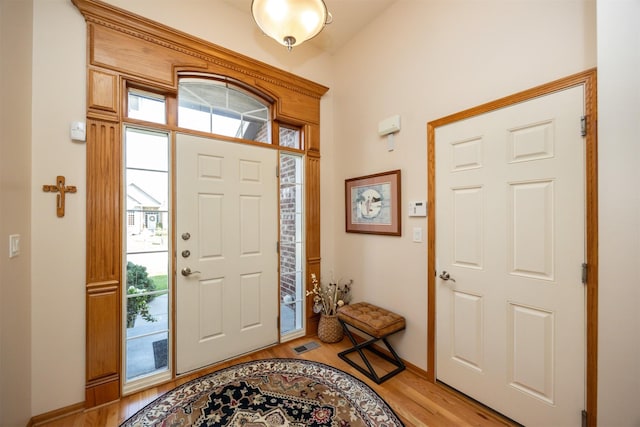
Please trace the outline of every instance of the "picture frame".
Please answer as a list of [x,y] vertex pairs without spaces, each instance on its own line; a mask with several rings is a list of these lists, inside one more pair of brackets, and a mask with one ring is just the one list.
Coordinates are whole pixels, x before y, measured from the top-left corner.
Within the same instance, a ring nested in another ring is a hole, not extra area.
[[345,230],[349,233],[358,233],[401,236],[401,170],[393,170],[386,172],[346,179],[345,184]]

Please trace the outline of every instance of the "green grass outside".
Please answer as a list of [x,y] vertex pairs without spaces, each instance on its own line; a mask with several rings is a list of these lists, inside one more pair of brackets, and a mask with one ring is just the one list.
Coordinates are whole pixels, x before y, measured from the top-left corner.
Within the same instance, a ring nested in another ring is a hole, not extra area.
[[167,290],[168,288],[168,276],[166,275],[162,275],[158,276],[155,276],[149,277],[153,282],[155,285],[155,289],[156,291],[163,290]]

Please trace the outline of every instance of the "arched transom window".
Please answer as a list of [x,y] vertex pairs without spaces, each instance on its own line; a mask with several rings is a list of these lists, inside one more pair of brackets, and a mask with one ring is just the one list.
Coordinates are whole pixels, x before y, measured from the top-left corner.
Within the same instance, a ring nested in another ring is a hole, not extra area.
[[229,82],[202,78],[181,78],[179,85],[178,100],[179,104],[178,115],[178,125],[183,128],[271,144],[271,136],[269,115],[270,107],[269,102]]

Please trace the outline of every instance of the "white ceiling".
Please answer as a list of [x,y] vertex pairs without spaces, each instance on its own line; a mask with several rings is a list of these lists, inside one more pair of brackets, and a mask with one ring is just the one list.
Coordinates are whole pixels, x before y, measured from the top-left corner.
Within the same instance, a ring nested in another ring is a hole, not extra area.
[[[324,0],[327,8],[333,17],[333,22],[325,27],[323,31],[313,39],[307,42],[322,50],[332,53],[349,41],[354,35],[391,5],[396,0]],[[245,12],[250,16],[252,0],[221,0],[224,2]]]

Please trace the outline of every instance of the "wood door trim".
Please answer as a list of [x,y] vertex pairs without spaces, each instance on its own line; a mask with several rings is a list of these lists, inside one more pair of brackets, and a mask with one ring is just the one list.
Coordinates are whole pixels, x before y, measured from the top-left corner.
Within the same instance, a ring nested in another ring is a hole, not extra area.
[[[187,73],[224,77],[267,94],[272,101],[271,119],[302,128],[307,163],[306,222],[306,272],[318,275],[320,268],[320,99],[329,88],[322,85],[187,34],[98,0],[71,0],[86,20],[87,32],[87,238],[85,298],[86,309],[86,370],[85,407],[93,407],[119,399],[122,392],[122,298],[123,294],[122,271],[122,214],[124,187],[122,180],[122,125],[131,122],[126,116],[126,96],[128,88],[134,87],[165,95],[171,112],[177,111],[176,99],[180,75]],[[169,114],[167,125],[157,125],[171,134],[180,131],[173,114]],[[307,316],[314,314],[309,309]]]
[[430,381],[436,382],[435,372],[436,320],[435,281],[436,277],[435,258],[436,253],[435,240],[436,227],[435,208],[436,201],[435,186],[435,132],[436,128],[542,96],[577,86],[583,85],[585,93],[585,113],[587,124],[585,139],[586,197],[586,261],[587,265],[586,302],[586,399],[587,423],[589,427],[595,427],[597,420],[598,294],[598,204],[597,181],[597,69],[591,69],[484,104],[432,121],[427,124],[427,164],[428,214],[427,295],[428,299],[427,304],[427,376]]

